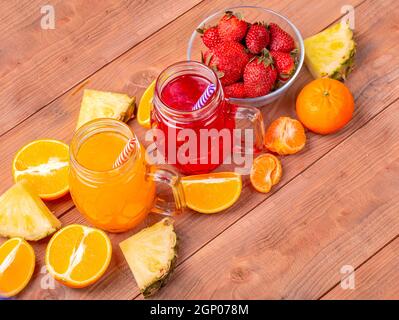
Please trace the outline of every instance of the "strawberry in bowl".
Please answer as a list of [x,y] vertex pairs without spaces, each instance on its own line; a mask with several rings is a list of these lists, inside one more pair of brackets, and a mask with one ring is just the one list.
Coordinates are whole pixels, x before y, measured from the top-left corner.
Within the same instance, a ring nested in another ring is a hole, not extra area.
[[241,6],[217,12],[202,21],[190,38],[187,54],[188,60],[199,60],[210,67],[217,73],[226,95],[232,103],[240,105],[262,106],[272,102],[284,93],[292,84],[301,69],[304,59],[304,47],[302,38],[298,30],[288,19],[273,11],[264,8],[248,6]]

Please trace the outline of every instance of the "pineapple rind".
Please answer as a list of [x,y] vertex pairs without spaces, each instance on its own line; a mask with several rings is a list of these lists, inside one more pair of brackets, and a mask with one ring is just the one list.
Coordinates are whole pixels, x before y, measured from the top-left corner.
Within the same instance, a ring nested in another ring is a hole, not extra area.
[[135,97],[129,97],[128,95],[119,93],[107,92],[89,89],[85,89],[83,95],[80,112],[77,125],[77,129],[89,121],[100,118],[111,118],[125,122],[127,122],[132,116],[135,110]]
[[304,40],[305,48],[305,63],[312,74],[314,78],[329,77],[338,80],[345,80],[348,75],[353,69],[356,46],[353,36],[353,32],[346,23],[338,23],[315,35]]
[[4,237],[20,237],[30,241],[36,241],[44,238],[53,233],[61,227],[61,223],[50,211],[38,196],[31,192],[29,188],[24,181],[20,181],[0,196],[0,235]]
[[171,262],[170,263],[168,272],[164,274],[164,276],[160,278],[155,282],[149,286],[145,288],[140,290],[144,297],[146,298],[153,295],[166,285],[172,274],[176,266],[177,259],[177,255],[178,241],[176,243],[175,251],[175,255]]
[[122,242],[120,246],[123,253],[134,276],[140,290],[145,298],[154,294],[165,285],[171,274],[175,266],[177,257],[178,240],[176,234],[173,229],[173,219],[166,218],[150,227],[144,229]]

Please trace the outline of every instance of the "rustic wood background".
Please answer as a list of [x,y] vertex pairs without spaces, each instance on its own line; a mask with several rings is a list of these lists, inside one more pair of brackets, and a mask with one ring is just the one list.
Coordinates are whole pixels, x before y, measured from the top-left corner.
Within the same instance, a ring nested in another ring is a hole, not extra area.
[[[165,66],[185,58],[188,39],[195,26],[213,11],[235,5],[250,4],[268,7],[288,16],[306,37],[318,32],[342,18],[341,7],[350,3],[355,9],[355,34],[358,45],[357,66],[347,83],[356,98],[356,112],[350,124],[337,134],[323,137],[307,132],[308,142],[303,153],[282,158],[284,174],[282,181],[267,196],[255,192],[246,177],[241,199],[226,212],[211,216],[188,212],[176,219],[176,228],[182,242],[177,268],[171,282],[153,299],[324,299],[399,298],[399,54],[399,2],[394,0],[291,0],[245,1],[177,0],[98,1],[92,0],[46,1],[33,0],[9,1],[1,0],[0,5],[0,103],[2,110],[0,121],[0,193],[12,185],[11,162],[16,151],[27,142],[40,138],[54,138],[70,142],[76,122],[83,88],[123,92],[140,97],[145,88]],[[33,244],[38,260],[31,284],[17,297],[21,299],[142,299],[131,273],[117,244],[138,230],[126,233],[110,235],[114,245],[114,254],[108,271],[100,281],[88,288],[79,290],[70,289],[56,283],[55,289],[43,290],[42,285],[47,279],[43,267],[43,256],[48,239]],[[279,115],[295,116],[294,101],[300,89],[312,79],[305,66],[298,79],[286,96],[262,110],[267,125]],[[86,224],[68,196],[48,204],[64,225],[72,222]],[[42,4],[54,4],[56,17],[56,30],[42,30],[40,26]],[[355,269],[355,290],[343,290],[340,285],[343,265],[352,265]],[[144,130],[133,120],[130,125],[142,138]]]

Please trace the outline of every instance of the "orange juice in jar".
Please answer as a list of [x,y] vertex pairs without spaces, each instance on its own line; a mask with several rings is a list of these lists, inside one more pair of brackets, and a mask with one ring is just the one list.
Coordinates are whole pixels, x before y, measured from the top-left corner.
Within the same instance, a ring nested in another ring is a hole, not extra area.
[[[171,171],[159,169],[146,163],[146,152],[128,126],[122,122],[111,119],[98,119],[90,122],[81,127],[74,135],[70,149],[70,190],[73,201],[78,209],[93,225],[104,230],[112,232],[122,232],[132,228],[144,220],[149,212],[172,214],[181,211],[184,206],[184,200],[178,175]],[[175,200],[174,204],[156,198],[156,182],[166,183],[171,186]],[[135,140],[135,147],[126,162],[117,168],[113,168],[113,164],[130,138]]]

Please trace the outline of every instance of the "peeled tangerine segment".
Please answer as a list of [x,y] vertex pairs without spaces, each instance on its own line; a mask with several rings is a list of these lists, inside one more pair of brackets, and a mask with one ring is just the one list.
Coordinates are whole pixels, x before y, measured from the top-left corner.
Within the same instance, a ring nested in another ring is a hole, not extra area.
[[250,175],[250,179],[253,186],[256,190],[260,192],[265,193],[269,192],[273,186],[279,182],[282,175],[282,168],[280,160],[275,156],[271,154],[264,154],[257,157],[254,161],[251,170]]
[[152,295],[160,289],[166,282],[175,265],[177,249],[177,237],[173,225],[173,219],[166,218],[161,221],[149,227],[142,230],[131,237],[120,243],[120,247],[134,276],[139,288],[145,297]]
[[14,296],[24,289],[31,279],[35,265],[35,255],[32,247],[27,242],[20,238],[14,238],[7,241],[0,246],[0,297],[9,297]]
[[181,181],[183,187],[186,203],[189,208],[198,212],[207,214],[219,212],[228,208],[234,204],[238,199],[241,193],[242,187],[241,175],[233,172],[219,172],[215,173],[187,176],[182,178]]
[[6,237],[20,237],[24,239],[34,241],[39,240],[53,233],[60,228],[61,223],[50,211],[39,197],[31,191],[25,181],[22,181],[17,183],[3,194],[0,198],[0,235]]
[[354,61],[354,57],[356,49],[356,45],[353,39],[353,33],[348,24],[344,22],[340,22],[315,35],[304,40],[305,50],[305,61],[310,71],[315,78],[328,77],[339,80],[345,79],[352,69]]
[[83,95],[80,112],[77,125],[77,129],[81,127],[84,124],[92,120],[102,118],[111,118],[126,122],[132,117],[135,107],[135,97],[130,97],[125,94],[85,89]]
[[81,225],[69,225],[56,233],[49,242],[46,253],[46,264],[49,272],[58,280],[65,285],[76,288],[80,288],[85,287],[97,281],[106,271],[110,262],[112,251],[112,247],[109,238],[103,231]]

